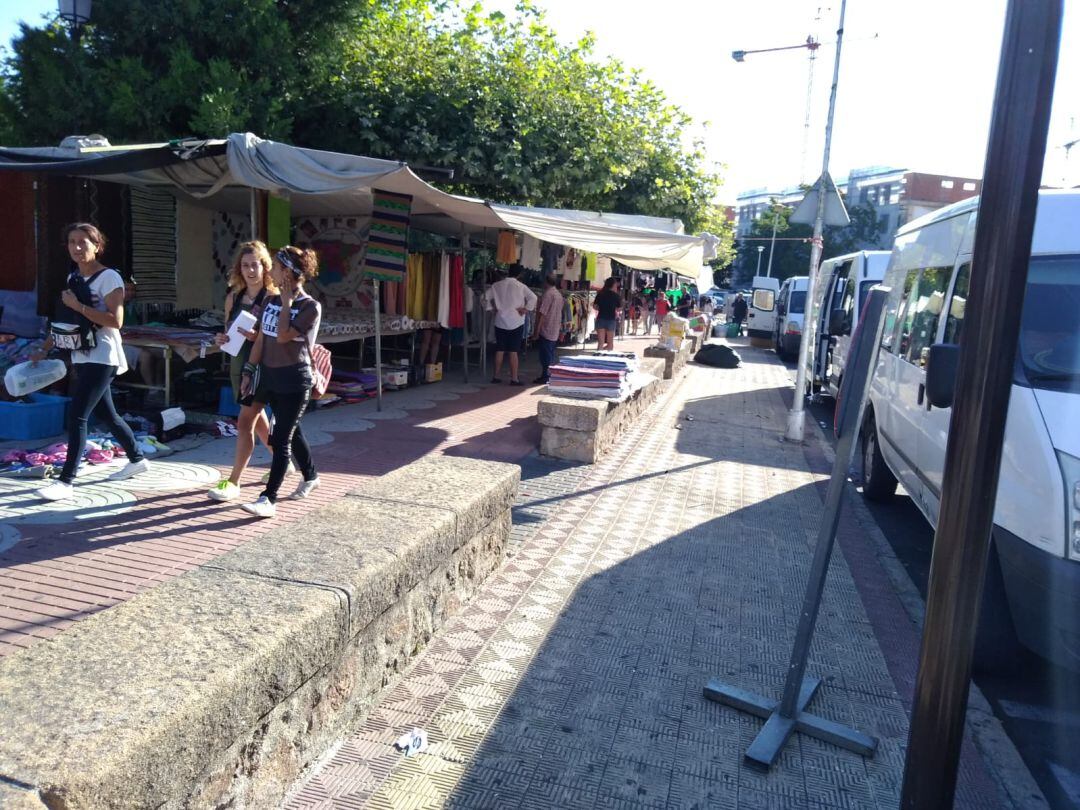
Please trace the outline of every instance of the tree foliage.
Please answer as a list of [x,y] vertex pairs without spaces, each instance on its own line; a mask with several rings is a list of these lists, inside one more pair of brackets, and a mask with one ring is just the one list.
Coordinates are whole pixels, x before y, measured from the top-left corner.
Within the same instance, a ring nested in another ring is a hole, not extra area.
[[117,143],[245,131],[302,145],[409,161],[413,164],[454,168],[454,190],[499,201],[681,218],[691,232],[708,229],[730,239],[730,230],[714,202],[720,187],[718,173],[707,165],[701,143],[686,143],[690,119],[637,71],[597,58],[592,35],[570,44],[561,43],[538,8],[523,0],[513,18],[454,0],[171,0],[99,0],[80,48],[61,25],[22,29],[6,68],[4,92],[9,130],[23,144],[52,144],[71,132],[101,132]]
[[[749,283],[756,271],[759,245],[764,247],[761,263],[761,274],[765,273],[768,266],[774,217],[777,223],[776,234],[778,238],[772,260],[771,275],[781,280],[792,276],[806,275],[809,269],[813,226],[788,222],[793,209],[773,201],[772,207],[761,214],[751,227],[748,239],[740,239],[737,244],[733,283],[741,286]],[[844,228],[826,226],[823,233],[824,246],[822,260],[866,249],[876,249],[885,226],[874,207],[867,203],[847,209],[851,223]]]

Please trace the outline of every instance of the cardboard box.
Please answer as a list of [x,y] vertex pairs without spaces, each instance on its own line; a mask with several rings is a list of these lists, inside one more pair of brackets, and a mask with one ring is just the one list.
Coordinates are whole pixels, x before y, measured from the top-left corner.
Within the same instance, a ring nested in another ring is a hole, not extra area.
[[408,374],[407,370],[383,370],[383,386],[404,387],[408,386]]
[[425,367],[424,382],[431,383],[443,380],[443,370],[442,363],[436,363],[434,364],[427,364]]

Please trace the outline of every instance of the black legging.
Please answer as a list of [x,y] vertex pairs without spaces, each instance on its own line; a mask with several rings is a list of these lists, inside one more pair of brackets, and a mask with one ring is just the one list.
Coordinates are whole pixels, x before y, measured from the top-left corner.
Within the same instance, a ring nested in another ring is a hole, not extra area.
[[310,400],[310,389],[299,392],[289,393],[269,392],[267,399],[273,410],[274,424],[270,439],[272,458],[269,479],[262,494],[271,502],[276,502],[279,489],[285,477],[291,452],[293,460],[307,482],[314,479],[317,475],[309,447],[300,427],[300,420]]
[[75,388],[69,407],[68,442],[67,457],[59,479],[69,485],[74,480],[87,438],[87,427],[89,416],[93,413],[110,428],[113,436],[125,451],[130,462],[139,461],[144,457],[137,444],[131,428],[117,415],[111,396],[110,385],[118,367],[97,363],[74,364],[76,377]]

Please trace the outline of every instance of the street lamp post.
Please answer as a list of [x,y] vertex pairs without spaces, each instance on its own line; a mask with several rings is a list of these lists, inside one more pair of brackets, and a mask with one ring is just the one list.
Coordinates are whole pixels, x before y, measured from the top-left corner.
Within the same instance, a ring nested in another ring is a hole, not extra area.
[[777,231],[779,211],[774,203],[774,219],[770,244],[768,263],[767,264],[766,277],[771,277],[771,270],[775,248],[776,235]]
[[758,255],[755,276],[756,277],[760,276],[760,269],[763,250],[764,252],[764,247],[759,245],[757,248]]
[[[813,300],[818,268],[823,247],[823,233],[828,185],[827,179],[844,25],[846,0],[842,0],[837,35],[835,58],[824,144],[822,173],[818,185],[817,209],[814,227],[806,296],[807,303]],[[809,343],[806,339],[800,341],[800,346],[793,407],[789,412],[785,439],[802,443],[804,436],[805,414],[804,407],[806,380],[806,371]],[[741,63],[747,54],[804,48],[815,49],[818,45],[811,37],[804,45],[749,51],[733,51],[731,57]]]
[[77,47],[81,39],[82,27],[90,21],[92,6],[92,0],[58,0],[58,14],[70,27],[72,40]]

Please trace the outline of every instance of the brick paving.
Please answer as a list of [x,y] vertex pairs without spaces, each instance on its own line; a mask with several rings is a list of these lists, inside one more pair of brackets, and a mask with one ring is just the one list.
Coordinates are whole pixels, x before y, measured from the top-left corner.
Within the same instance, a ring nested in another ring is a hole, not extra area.
[[[280,502],[275,519],[261,522],[240,510],[237,503],[224,505],[209,501],[203,492],[232,464],[233,440],[223,438],[195,450],[152,462],[158,471],[150,482],[144,475],[116,485],[103,481],[111,468],[83,468],[76,485],[77,500],[71,505],[45,505],[33,494],[41,483],[0,477],[0,657],[61,633],[73,623],[202,564],[279,525],[293,521],[355,487],[357,477],[378,476],[433,452],[518,463],[534,451],[539,441],[535,398],[542,389],[487,385],[475,364],[470,370],[471,385],[463,383],[457,356],[444,383],[386,393],[382,414],[369,402],[308,413],[303,420],[323,484],[306,502]],[[242,481],[242,502],[258,495],[268,456],[261,448]],[[641,338],[618,341],[618,348],[641,352],[649,341]],[[539,371],[532,354],[522,368],[522,379],[531,380]],[[296,479],[288,479],[282,493],[287,495]]]
[[[735,808],[895,807],[898,802],[910,701],[909,660],[898,667],[896,651],[910,655],[915,632],[903,611],[883,596],[866,607],[875,560],[854,554],[858,586],[847,561],[858,535],[848,514],[832,565],[808,671],[825,679],[812,711],[879,737],[879,751],[868,760],[796,734],[768,776],[746,768],[741,758],[762,722],[703,699],[701,689],[711,676],[760,693],[779,696],[821,505],[825,469],[802,447],[781,443],[787,372],[771,355],[747,348],[742,369],[732,372],[694,367],[595,467],[553,468],[537,458],[515,508],[517,552],[420,657],[408,673],[294,791],[284,805],[290,809],[451,807],[472,808],[710,807]],[[1001,797],[983,761],[967,746],[956,807],[1000,807]],[[396,737],[414,727],[426,728],[432,744],[426,753],[406,759],[391,746]],[[879,638],[897,648],[885,655]]]
[[[200,448],[152,462],[158,473],[150,484],[142,476],[117,485],[103,482],[111,468],[84,469],[77,482],[78,500],[70,506],[43,505],[33,493],[41,483],[0,478],[0,655],[9,654],[54,636],[78,620],[123,601],[148,588],[205,563],[280,524],[294,521],[356,487],[357,478],[379,475],[434,452],[516,462],[535,450],[540,432],[535,421],[537,389],[462,383],[459,374],[443,383],[385,394],[383,414],[376,413],[374,401],[307,414],[305,422],[323,485],[305,502],[279,502],[277,518],[261,522],[240,510],[238,503],[256,497],[265,467],[249,468],[242,482],[244,493],[239,502],[219,505],[205,498],[205,489],[232,465],[233,440],[220,438]],[[296,479],[289,478],[282,490],[287,495]],[[536,368],[530,365],[523,370],[535,376]],[[256,458],[268,458],[262,449]]]

